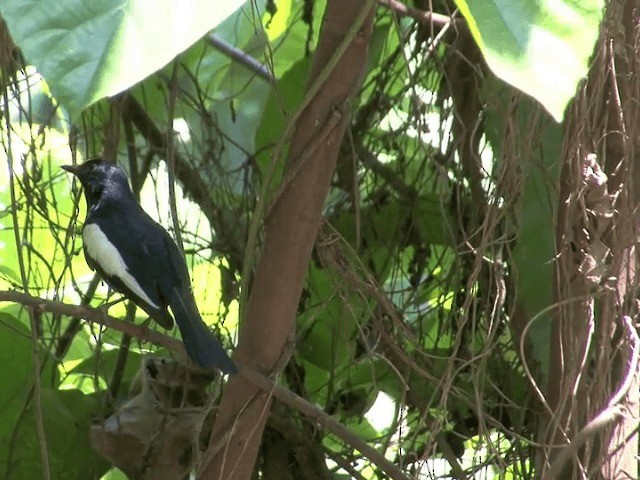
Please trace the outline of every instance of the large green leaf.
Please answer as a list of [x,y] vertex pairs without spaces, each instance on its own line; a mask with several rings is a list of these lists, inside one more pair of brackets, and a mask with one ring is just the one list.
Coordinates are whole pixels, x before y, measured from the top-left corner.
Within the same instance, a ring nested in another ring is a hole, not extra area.
[[[42,410],[51,478],[62,480],[74,480],[100,478],[109,468],[108,464],[92,450],[89,440],[89,427],[93,418],[100,405],[98,395],[85,395],[77,390],[56,390],[44,388],[39,399]],[[16,420],[16,424],[15,443],[11,452],[11,465],[6,471],[10,473],[10,478],[18,480],[24,479],[43,478],[39,452],[41,439],[37,436],[33,408],[29,408],[25,415]]]
[[466,21],[489,66],[498,77],[537,99],[557,121],[561,121],[567,104],[574,95],[578,83],[587,73],[589,59],[599,32],[599,25],[602,19],[604,2],[600,0],[523,0],[516,2],[509,0],[455,0]]
[[527,136],[536,139],[530,143],[520,143],[526,136],[520,136],[517,144],[507,147],[523,153],[519,157],[519,165],[521,169],[523,182],[517,221],[517,238],[512,253],[512,273],[517,289],[517,298],[528,318],[537,320],[529,327],[526,340],[531,347],[535,362],[541,371],[547,371],[551,320],[550,314],[544,313],[553,302],[553,280],[555,249],[554,212],[557,196],[556,187],[560,172],[558,160],[562,155],[562,126],[555,123],[550,117],[536,113],[538,107],[527,97],[520,98],[516,111],[507,101],[511,96],[508,86],[489,79],[484,85],[483,98],[490,106],[486,111],[485,131],[496,158],[502,159],[511,152],[503,152],[505,133],[508,127],[506,111],[513,111],[512,119],[516,121],[520,132],[533,132]]
[[0,375],[3,387],[0,391],[0,478],[23,479],[42,478],[39,450],[41,446],[36,427],[34,402],[39,402],[42,411],[52,479],[83,479],[99,477],[108,467],[91,449],[88,440],[88,426],[99,407],[98,396],[87,396],[76,390],[61,391],[49,387],[58,383],[50,374],[51,368],[45,368],[41,377],[42,389],[36,398],[32,385],[33,375],[33,351],[31,347],[30,332],[14,316],[0,311]]
[[212,3],[207,0],[193,0],[189,2],[177,2],[170,0],[134,0],[127,2],[120,0],[60,0],[53,3],[43,0],[3,0],[0,4],[0,13],[5,21],[14,40],[24,53],[28,62],[34,64],[47,80],[56,99],[75,113],[101,98],[119,93],[162,67],[246,2],[239,0]]
[[272,156],[274,152],[274,148],[284,133],[288,124],[303,98],[309,70],[311,65],[311,58],[304,58],[293,65],[278,81],[271,93],[265,105],[262,118],[255,134],[255,145],[257,153],[257,164],[264,178],[272,181],[275,185],[283,172],[285,162],[283,160],[286,156],[286,146],[280,154],[279,163],[274,165]]
[[298,317],[299,343],[298,353],[306,360],[329,371],[346,367],[352,363],[359,322],[363,322],[368,315],[370,307],[365,299],[356,294],[348,295],[344,292],[336,289],[334,273],[324,268],[311,267],[308,276],[308,281],[311,286],[309,294],[308,305],[304,312]]

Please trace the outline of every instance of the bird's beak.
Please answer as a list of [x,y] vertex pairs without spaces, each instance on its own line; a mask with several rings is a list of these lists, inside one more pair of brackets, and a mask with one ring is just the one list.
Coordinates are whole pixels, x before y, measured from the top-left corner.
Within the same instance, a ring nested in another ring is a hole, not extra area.
[[79,168],[78,166],[70,165],[62,165],[61,168],[68,172],[73,173],[71,174],[77,175],[78,168]]

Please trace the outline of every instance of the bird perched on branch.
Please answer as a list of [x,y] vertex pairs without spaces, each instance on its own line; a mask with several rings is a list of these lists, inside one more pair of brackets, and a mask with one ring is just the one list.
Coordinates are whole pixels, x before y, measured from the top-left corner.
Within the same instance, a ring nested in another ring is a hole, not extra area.
[[[151,218],[136,201],[128,183],[126,173],[115,164],[96,158],[76,166],[62,166],[63,169],[75,175],[82,184],[87,204],[87,216],[82,230],[83,246],[86,261],[113,289],[124,294],[164,328],[172,328],[174,316],[187,352],[196,365],[207,368],[215,367],[226,373],[237,373],[236,367],[223,348],[219,340],[211,333],[199,314],[192,291],[187,265],[176,244],[165,229]],[[170,306],[173,316],[168,312]]]

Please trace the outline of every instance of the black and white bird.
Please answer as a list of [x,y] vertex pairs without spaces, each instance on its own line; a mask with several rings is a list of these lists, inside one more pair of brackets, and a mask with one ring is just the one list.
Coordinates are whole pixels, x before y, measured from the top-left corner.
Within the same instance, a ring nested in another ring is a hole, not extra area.
[[[96,158],[77,166],[62,166],[63,169],[75,175],[82,184],[87,204],[87,216],[82,230],[83,246],[86,261],[113,289],[124,294],[164,328],[171,329],[175,318],[188,354],[195,363],[204,368],[216,367],[226,373],[236,373],[237,369],[217,338],[212,334],[200,316],[192,291],[187,265],[176,244],[166,230],[149,216],[136,201],[128,183],[126,173],[115,164]],[[168,312],[169,306],[173,316]]]

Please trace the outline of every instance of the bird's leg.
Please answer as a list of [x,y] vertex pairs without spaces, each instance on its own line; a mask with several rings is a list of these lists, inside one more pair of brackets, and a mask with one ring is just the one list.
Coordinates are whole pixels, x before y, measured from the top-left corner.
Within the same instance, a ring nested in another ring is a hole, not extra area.
[[[120,295],[120,297],[112,301],[108,301],[100,307],[105,309],[105,313],[110,307],[125,301],[129,301],[127,302],[134,307],[133,320],[135,317],[135,310],[137,307],[134,302],[130,300],[124,295]],[[148,333],[149,328],[148,327],[151,322],[151,317],[146,318],[139,327],[145,330],[145,334]],[[108,286],[107,301],[114,293],[119,294],[119,293]]]
[[107,283],[108,292],[104,303],[98,307],[101,310],[106,314],[108,314],[108,310],[113,306],[125,301],[127,298],[123,295],[121,295],[114,300],[110,300],[114,293],[120,293],[112,289]]
[[152,318],[151,317],[147,317],[147,319],[143,321],[140,325],[140,327],[146,330],[150,329],[148,328],[152,320]]
[[117,292],[111,289],[111,287],[108,287],[106,302],[100,307],[106,310],[107,310],[111,307],[127,300],[127,298],[123,295],[121,295],[114,300],[110,301],[109,300],[112,295],[119,292]]

